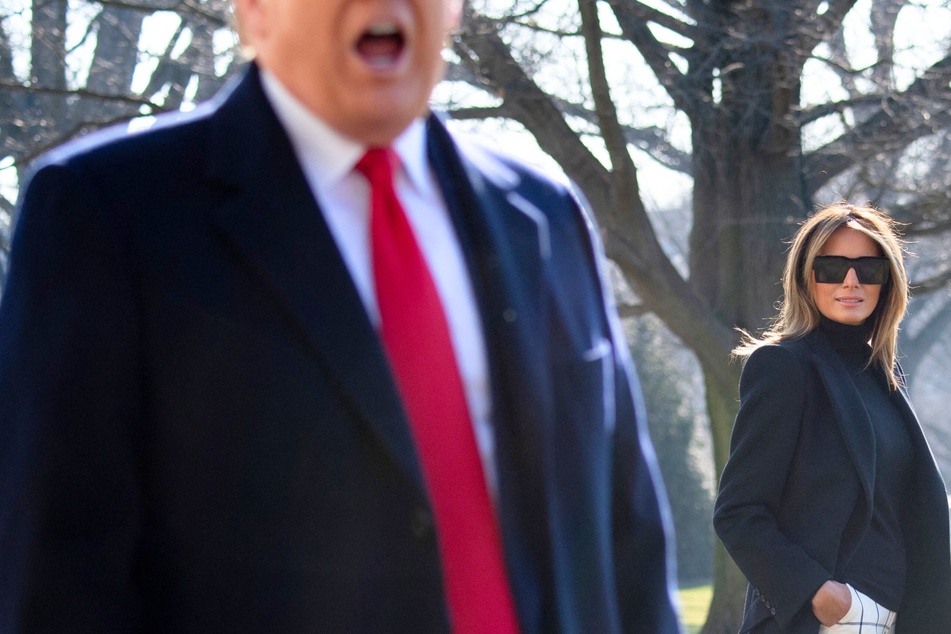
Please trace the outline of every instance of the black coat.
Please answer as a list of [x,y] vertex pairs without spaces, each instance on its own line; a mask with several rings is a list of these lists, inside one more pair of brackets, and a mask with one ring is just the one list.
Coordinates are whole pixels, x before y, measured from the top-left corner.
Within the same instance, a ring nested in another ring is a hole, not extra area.
[[[437,542],[411,434],[382,350],[340,254],[253,68],[224,100],[141,134],[80,142],[50,156],[25,190],[0,317],[0,631],[433,633],[448,631]],[[499,514],[508,571],[523,632],[673,633],[679,629],[671,599],[664,517],[640,399],[623,340],[607,304],[587,220],[569,190],[476,147],[461,148],[434,117],[428,123],[428,156],[460,236],[486,334],[494,405]]]
[[[742,632],[816,634],[820,624],[811,611],[811,598],[825,581],[839,577],[869,525],[872,514],[872,493],[876,480],[874,434],[860,396],[841,358],[819,328],[801,338],[757,349],[747,360],[740,383],[740,408],[733,431],[730,458],[722,475],[713,521],[718,535],[749,582]],[[890,394],[907,427],[914,449],[912,495],[903,526],[909,574],[903,602],[898,611],[896,634],[947,634],[951,629],[951,551],[949,533],[948,500],[945,487],[904,388]]]

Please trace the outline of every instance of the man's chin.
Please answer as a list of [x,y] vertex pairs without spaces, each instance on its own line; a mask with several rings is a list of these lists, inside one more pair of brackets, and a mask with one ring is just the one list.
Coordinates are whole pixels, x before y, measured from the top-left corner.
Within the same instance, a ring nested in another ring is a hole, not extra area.
[[413,120],[425,114],[429,108],[425,104],[421,107],[416,105],[410,106],[385,101],[376,103],[390,103],[392,107],[384,108],[363,109],[358,112],[354,112],[339,126],[339,131],[359,142],[369,146],[387,146],[411,124]]

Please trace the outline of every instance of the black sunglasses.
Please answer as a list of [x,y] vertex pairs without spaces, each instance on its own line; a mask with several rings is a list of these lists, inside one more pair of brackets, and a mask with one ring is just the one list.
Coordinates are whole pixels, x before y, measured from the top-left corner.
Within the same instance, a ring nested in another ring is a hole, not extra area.
[[871,256],[855,258],[849,258],[842,256],[816,256],[813,265],[813,270],[815,274],[815,281],[819,283],[842,283],[846,277],[849,270],[854,268],[859,282],[863,284],[884,284],[888,281],[890,272],[890,263],[888,257],[876,256]]

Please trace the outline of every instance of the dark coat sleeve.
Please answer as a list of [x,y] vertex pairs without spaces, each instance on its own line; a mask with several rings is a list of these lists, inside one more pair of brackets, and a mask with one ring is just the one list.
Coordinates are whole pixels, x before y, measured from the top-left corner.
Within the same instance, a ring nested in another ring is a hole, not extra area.
[[646,416],[633,364],[616,314],[597,230],[583,206],[566,188],[502,156],[501,162],[519,174],[519,187],[511,192],[538,210],[528,216],[543,217],[542,244],[547,253],[543,281],[548,321],[538,325],[544,333],[536,362],[552,373],[551,384],[552,425],[537,442],[546,448],[545,501],[549,518],[543,532],[552,540],[551,565],[555,570],[541,585],[554,584],[551,604],[557,615],[541,624],[541,631],[677,634],[681,631],[676,610],[672,526],[667,502],[646,424]]
[[755,351],[747,360],[740,382],[740,406],[733,432],[730,457],[721,477],[719,494],[715,505],[714,526],[719,537],[772,615],[785,629],[803,609],[808,609],[815,592],[833,575],[783,533],[778,523],[789,471],[795,458],[805,407],[806,382],[802,365],[790,351],[778,346],[765,346]]
[[680,627],[674,606],[676,574],[673,554],[672,522],[651,443],[646,428],[646,418],[632,366],[620,357],[617,368],[617,424],[614,443],[613,512],[615,567],[617,571],[619,603],[624,632],[679,633]]
[[130,580],[141,520],[132,424],[139,412],[135,301],[131,288],[132,268],[122,252],[124,242],[103,216],[103,198],[82,174],[64,166],[41,169],[26,190],[15,230],[9,274],[0,310],[0,497],[0,631],[126,631],[135,610]]
[[622,631],[673,634],[681,631],[676,609],[676,565],[674,555],[673,525],[666,494],[647,426],[647,415],[635,368],[612,299],[611,288],[605,270],[596,264],[605,261],[600,241],[589,224],[592,255],[601,291],[601,305],[605,307],[606,319],[611,335],[613,371],[615,385],[612,486],[613,553]]

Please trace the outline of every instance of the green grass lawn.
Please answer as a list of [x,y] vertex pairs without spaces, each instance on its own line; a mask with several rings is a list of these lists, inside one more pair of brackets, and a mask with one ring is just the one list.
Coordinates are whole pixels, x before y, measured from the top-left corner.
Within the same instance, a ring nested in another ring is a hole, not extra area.
[[712,595],[712,586],[709,585],[686,588],[680,588],[680,597],[682,613],[682,620],[686,628],[687,634],[696,634],[704,624]]

